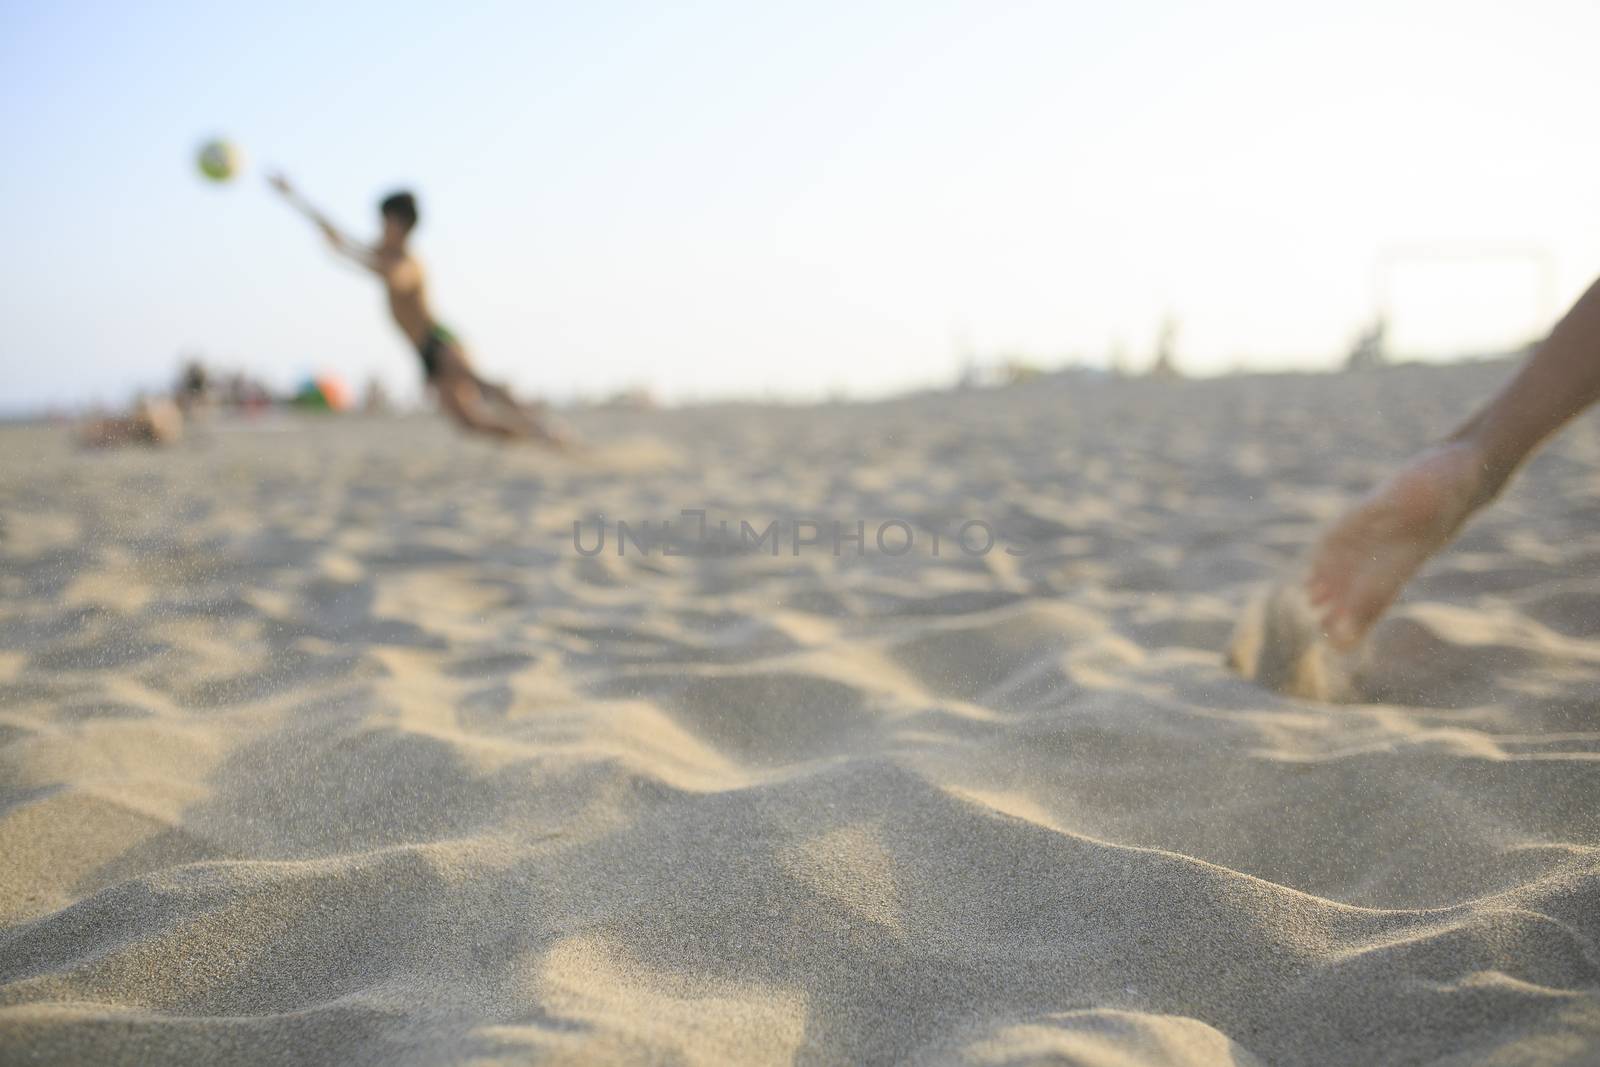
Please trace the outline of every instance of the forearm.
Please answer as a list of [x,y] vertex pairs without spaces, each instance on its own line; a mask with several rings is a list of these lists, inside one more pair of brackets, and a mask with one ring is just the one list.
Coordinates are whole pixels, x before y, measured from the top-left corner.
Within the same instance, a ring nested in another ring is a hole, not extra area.
[[289,204],[305,217],[320,227],[327,227],[331,225],[328,219],[313,205],[302,197],[299,193],[291,189],[280,189],[281,194]]
[[369,269],[373,266],[371,250],[348,236],[323,215],[304,201],[300,201],[295,204],[320,230],[335,252]]
[[1510,382],[1486,405],[1453,434],[1451,440],[1469,442],[1481,450],[1485,480],[1481,503],[1493,498],[1519,466],[1550,435],[1600,398],[1600,280],[1586,291],[1517,372]]
[[280,177],[272,177],[271,182],[288,204],[319,228],[336,245],[346,241],[343,235],[331,221],[284,179]]

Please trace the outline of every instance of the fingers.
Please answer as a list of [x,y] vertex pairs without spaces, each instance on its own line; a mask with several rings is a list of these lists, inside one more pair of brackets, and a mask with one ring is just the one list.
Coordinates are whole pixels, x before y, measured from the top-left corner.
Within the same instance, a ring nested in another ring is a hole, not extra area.
[[1382,587],[1375,589],[1358,583],[1337,591],[1330,589],[1320,603],[1314,603],[1313,607],[1318,609],[1323,632],[1330,644],[1342,651],[1350,651],[1360,643],[1389,607],[1398,591],[1398,585],[1392,589]]
[[1344,590],[1345,598],[1341,600],[1339,589],[1325,576],[1313,575],[1304,586],[1308,601],[1322,633],[1329,642],[1342,649],[1347,649],[1359,641],[1360,631],[1354,624],[1348,609],[1347,599],[1349,590]]
[[1342,651],[1349,651],[1359,643],[1365,630],[1360,626],[1346,613],[1340,612],[1324,618],[1322,625],[1324,635],[1331,645]]

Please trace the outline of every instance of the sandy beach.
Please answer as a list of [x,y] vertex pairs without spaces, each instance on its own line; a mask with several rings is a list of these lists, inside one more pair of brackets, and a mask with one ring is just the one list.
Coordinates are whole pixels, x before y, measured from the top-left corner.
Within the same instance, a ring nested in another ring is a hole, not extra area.
[[[80,453],[61,427],[0,428],[0,1060],[7,1063],[422,1064],[454,1063],[1465,1064],[1595,1063],[1600,1039],[1600,418],[1581,418],[1420,577],[1376,636],[1359,699],[1337,705],[1277,695],[1229,673],[1221,653],[1246,600],[1301,554],[1320,526],[1410,451],[1445,431],[1510,373],[1499,363],[1336,376],[1259,376],[1196,382],[1067,380],[873,403],[580,413],[572,423],[593,448],[582,460],[464,439],[438,419],[308,418],[202,427],[173,449]],[[777,540],[619,546],[617,522],[693,528],[685,510]]]

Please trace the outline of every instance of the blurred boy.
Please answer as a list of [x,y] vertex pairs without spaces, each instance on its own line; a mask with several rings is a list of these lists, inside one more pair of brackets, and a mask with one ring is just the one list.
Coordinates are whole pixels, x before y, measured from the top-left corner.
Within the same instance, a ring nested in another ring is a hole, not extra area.
[[472,368],[462,345],[433,315],[428,303],[423,269],[407,247],[408,238],[419,220],[415,196],[403,191],[390,194],[379,205],[383,235],[373,248],[350,239],[300,196],[284,176],[275,174],[268,181],[294,206],[315,223],[335,250],[380,277],[386,288],[389,307],[397,325],[419,353],[427,383],[433,387],[445,411],[463,428],[497,437],[530,439],[563,448],[567,441],[544,422],[537,410],[518,403],[505,388],[482,379]]

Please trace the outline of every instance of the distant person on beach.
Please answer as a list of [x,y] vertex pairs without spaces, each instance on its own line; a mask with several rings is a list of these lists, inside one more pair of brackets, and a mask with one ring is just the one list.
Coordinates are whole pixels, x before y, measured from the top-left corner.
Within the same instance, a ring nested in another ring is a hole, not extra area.
[[408,248],[408,240],[418,221],[417,201],[410,192],[395,192],[379,204],[383,232],[377,246],[368,246],[349,238],[302,198],[283,175],[273,175],[269,180],[273,187],[316,224],[336,251],[380,277],[386,287],[390,311],[400,329],[418,351],[427,383],[432,386],[446,412],[463,428],[501,438],[534,440],[554,447],[566,447],[567,440],[550,426],[538,408],[520,403],[503,387],[487,381],[473,370],[463,345],[430,311],[422,266]]
[[143,398],[136,402],[129,415],[95,418],[80,430],[80,443],[86,447],[103,448],[134,444],[163,445],[175,443],[183,437],[184,417],[178,405],[165,398]]
[[1547,438],[1600,397],[1600,283],[1591,286],[1496,396],[1439,444],[1420,453],[1324,531],[1312,555],[1306,591],[1331,643],[1343,649],[1357,644],[1426,560],[1449,543],[1471,515],[1492,501],[1522,464]]

